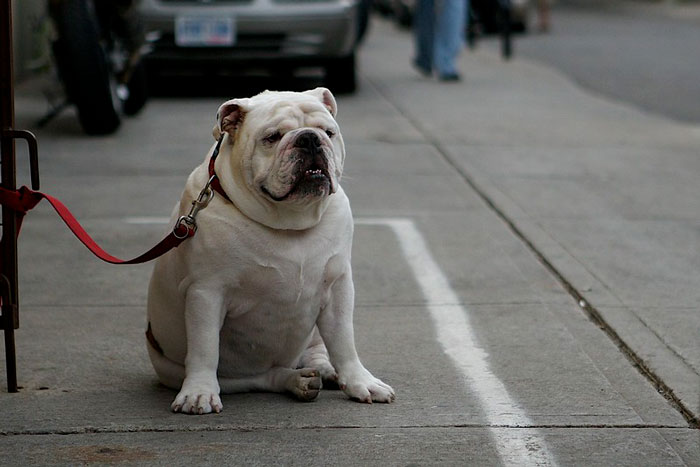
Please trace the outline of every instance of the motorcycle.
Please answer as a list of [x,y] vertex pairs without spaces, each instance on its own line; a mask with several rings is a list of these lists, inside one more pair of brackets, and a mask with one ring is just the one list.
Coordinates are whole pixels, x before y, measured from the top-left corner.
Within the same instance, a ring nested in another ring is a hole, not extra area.
[[48,11],[53,24],[56,37],[52,45],[52,51],[59,78],[63,85],[68,103],[76,105],[79,121],[84,131],[91,135],[111,134],[120,126],[122,115],[130,116],[138,113],[146,103],[148,96],[146,73],[141,57],[144,44],[144,34],[133,0],[48,0]]

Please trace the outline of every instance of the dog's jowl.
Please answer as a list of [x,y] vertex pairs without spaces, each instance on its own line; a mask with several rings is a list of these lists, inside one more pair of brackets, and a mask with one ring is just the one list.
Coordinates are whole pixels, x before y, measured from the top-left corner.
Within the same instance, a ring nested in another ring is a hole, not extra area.
[[202,414],[222,411],[220,393],[255,391],[289,392],[304,402],[316,398],[324,382],[339,386],[350,398],[364,402],[393,402],[394,389],[373,376],[361,363],[356,352],[353,329],[354,292],[350,259],[353,222],[348,200],[340,185],[345,155],[343,139],[335,117],[337,108],[334,96],[324,87],[301,93],[268,91],[253,97],[226,101],[218,110],[213,134],[220,146],[214,162],[215,143],[201,164],[191,173],[172,216],[172,223],[187,213],[209,180],[213,180],[213,199],[197,215],[197,234],[156,261],[149,288],[147,345],[151,361],[162,384],[180,391],[170,407],[177,412]]

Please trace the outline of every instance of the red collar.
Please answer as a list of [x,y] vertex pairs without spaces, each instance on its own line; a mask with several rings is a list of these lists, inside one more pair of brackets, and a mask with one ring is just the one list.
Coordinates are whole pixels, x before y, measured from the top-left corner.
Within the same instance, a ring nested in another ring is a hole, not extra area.
[[217,143],[209,162],[208,169],[209,176],[211,181],[210,185],[212,189],[226,200],[232,202],[228,195],[226,194],[221,185],[218,177],[215,171],[215,161],[219,154],[219,150],[223,140],[223,134]]

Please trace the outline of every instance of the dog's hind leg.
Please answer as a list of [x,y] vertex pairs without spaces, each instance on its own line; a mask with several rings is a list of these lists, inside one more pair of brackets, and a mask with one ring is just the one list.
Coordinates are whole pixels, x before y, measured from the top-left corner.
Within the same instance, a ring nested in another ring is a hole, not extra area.
[[338,376],[336,371],[330,362],[329,355],[324,342],[317,327],[315,327],[311,341],[303,353],[299,363],[300,367],[314,368],[319,371],[323,381],[324,388],[333,389],[338,389]]
[[310,368],[293,369],[280,367],[274,367],[264,374],[242,378],[232,378],[218,377],[221,393],[257,392],[256,391],[281,393],[290,392],[298,399],[302,401],[312,401],[318,396],[321,386],[321,378],[318,370]]
[[[298,399],[302,401],[312,401],[317,397],[321,387],[321,378],[318,370],[310,368],[295,369],[276,367],[266,373],[255,376],[243,378],[234,378],[218,377],[219,384],[221,393],[265,392],[275,392],[279,393],[290,392]],[[180,390],[185,377],[185,367],[169,359],[154,349],[150,344],[148,350],[152,363],[161,384],[172,389]]]
[[[227,394],[259,391],[264,392],[275,392],[279,393],[290,392],[298,399],[302,401],[312,401],[317,397],[321,387],[321,379],[319,371],[311,368],[294,369],[277,367],[263,374],[245,378],[234,378],[218,377],[220,392]],[[180,390],[185,377],[185,367],[169,359],[148,345],[148,351],[154,368],[161,384],[175,390]]]

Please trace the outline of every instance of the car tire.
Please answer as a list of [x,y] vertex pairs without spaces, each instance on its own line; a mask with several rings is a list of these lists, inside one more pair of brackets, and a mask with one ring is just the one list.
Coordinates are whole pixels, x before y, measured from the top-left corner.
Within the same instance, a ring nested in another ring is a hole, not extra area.
[[100,43],[100,35],[99,26],[90,0],[62,0],[57,2],[52,2],[52,14],[58,34],[58,39],[54,44],[54,54],[59,74],[65,86],[68,98],[77,108],[79,121],[84,131],[91,135],[112,134],[120,126],[120,117],[114,106],[114,97],[110,80],[110,66],[105,53]]
[[357,85],[355,53],[344,57],[330,60],[325,67],[325,85],[335,94],[349,94],[355,92]]

